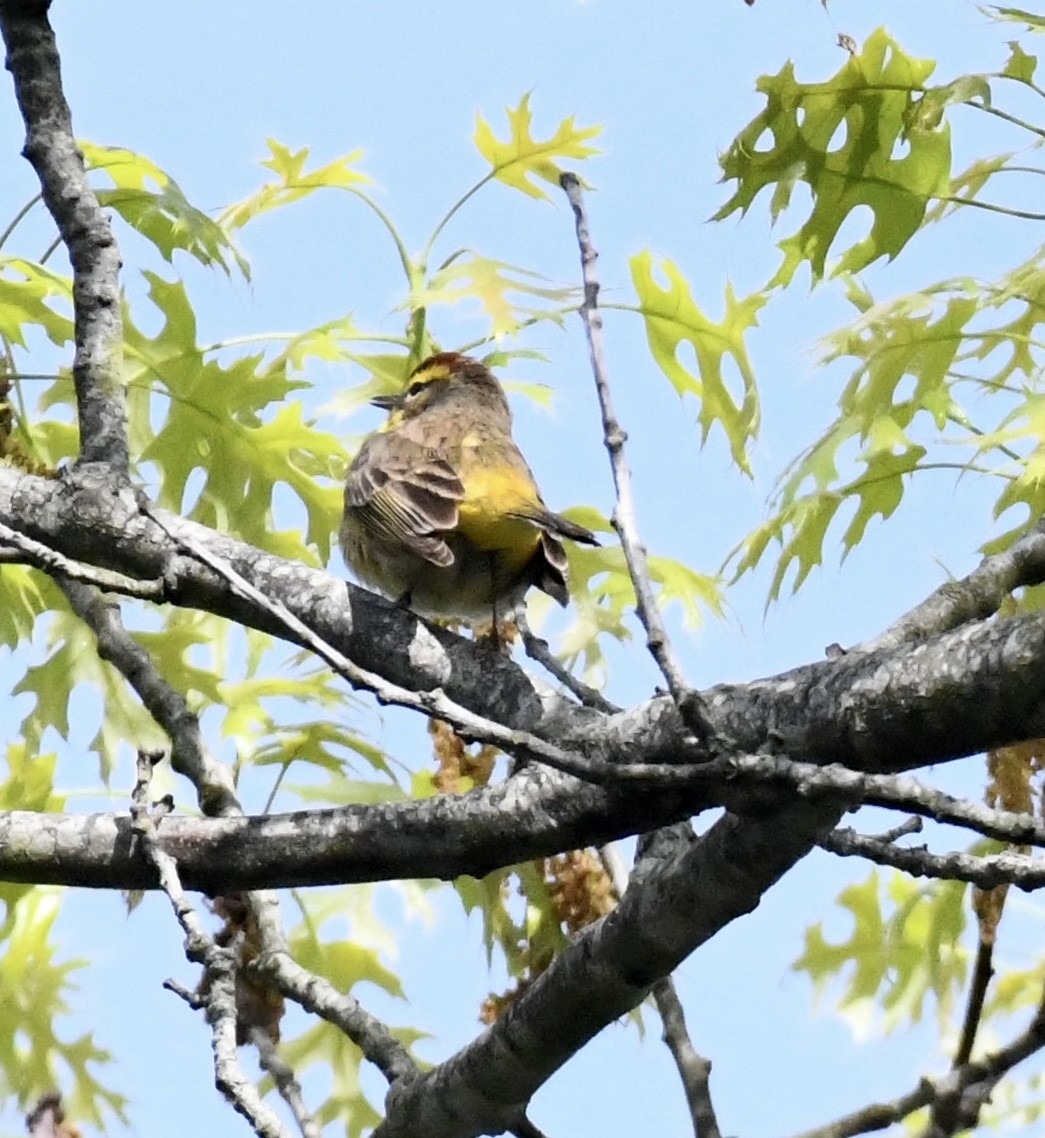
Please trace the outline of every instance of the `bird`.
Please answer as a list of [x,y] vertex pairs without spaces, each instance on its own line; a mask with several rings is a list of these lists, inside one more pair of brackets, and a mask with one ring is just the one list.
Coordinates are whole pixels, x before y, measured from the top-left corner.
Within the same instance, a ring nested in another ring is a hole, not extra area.
[[384,425],[366,438],[348,470],[339,538],[345,561],[361,582],[425,617],[453,618],[474,627],[491,621],[496,639],[498,620],[512,617],[533,585],[565,607],[568,602],[568,563],[562,539],[598,546],[598,538],[588,529],[546,508],[530,469],[512,436],[512,414],[501,384],[482,361],[454,352],[439,352],[424,360],[411,373],[404,392],[375,398],[372,403],[390,413]]

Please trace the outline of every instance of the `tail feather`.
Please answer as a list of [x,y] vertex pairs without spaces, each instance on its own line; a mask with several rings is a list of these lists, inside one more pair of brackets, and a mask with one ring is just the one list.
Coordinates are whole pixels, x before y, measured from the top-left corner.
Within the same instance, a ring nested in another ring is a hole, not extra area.
[[600,544],[594,533],[586,528],[540,506],[535,506],[523,512],[513,512],[511,516],[522,518],[535,524],[547,533],[566,538],[585,544],[597,546]]

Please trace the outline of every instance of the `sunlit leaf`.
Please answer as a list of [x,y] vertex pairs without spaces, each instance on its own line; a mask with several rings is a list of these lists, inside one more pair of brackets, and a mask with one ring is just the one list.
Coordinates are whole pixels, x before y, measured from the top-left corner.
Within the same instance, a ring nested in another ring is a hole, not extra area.
[[557,187],[562,170],[558,160],[565,159],[579,161],[599,153],[588,141],[601,133],[601,126],[578,128],[572,116],[561,121],[554,134],[546,139],[535,139],[531,133],[532,113],[529,106],[530,96],[527,92],[515,108],[507,108],[509,136],[504,142],[497,138],[492,127],[482,116],[477,114],[474,143],[490,164],[493,177],[532,197],[547,199],[549,195],[536,183],[537,178]]
[[947,123],[938,121],[939,99],[918,112],[934,62],[911,58],[881,29],[868,38],[861,52],[850,56],[832,79],[821,83],[799,83],[789,62],[776,76],[760,78],[758,88],[767,103],[764,110],[738,135],[721,161],[724,178],[738,183],[732,197],[714,216],[719,220],[738,210],[745,214],[763,188],[775,188],[770,209],[774,219],[790,205],[794,186],[804,182],[812,193],[813,207],[798,231],[780,244],[785,258],[772,283],[788,284],[801,262],[808,261],[815,280],[823,276],[827,257],[846,218],[863,205],[873,214],[869,235],[841,252],[838,271],[855,271],[882,257],[894,258],[921,226],[929,200],[947,190],[950,171],[950,138]]
[[113,183],[113,189],[98,188],[97,195],[100,203],[115,210],[129,224],[150,241],[169,263],[176,249],[186,252],[205,265],[218,265],[228,274],[234,264],[243,275],[249,277],[249,265],[242,253],[237,249],[225,227],[191,204],[177,183],[163,170],[143,155],[121,148],[99,146],[82,140],[79,144],[89,169],[103,172]]
[[71,311],[72,289],[70,280],[35,263],[12,257],[0,256],[0,336],[19,347],[26,347],[25,332],[29,326],[43,331],[52,343],[60,347],[72,341],[73,333],[72,318],[64,313]]
[[302,200],[317,190],[325,188],[352,189],[369,183],[371,179],[355,167],[362,157],[362,152],[357,150],[335,159],[325,165],[306,171],[306,164],[310,156],[310,148],[306,147],[294,152],[270,137],[268,141],[269,157],[260,164],[275,173],[275,178],[241,201],[224,210],[219,220],[220,224],[228,230],[238,229],[265,213],[288,204]]
[[[757,387],[744,343],[744,334],[757,324],[757,314],[767,299],[760,293],[739,301],[729,285],[726,290],[726,313],[719,324],[708,319],[695,303],[688,283],[675,262],[666,259],[656,263],[648,250],[633,257],[630,263],[639,309],[645,320],[647,337],[652,355],[680,395],[693,394],[700,400],[699,420],[703,441],[717,422],[725,430],[734,462],[746,473],[750,473],[747,449],[758,432],[760,413]],[[732,394],[723,367],[728,358],[739,375],[740,393]],[[680,357],[684,346],[692,351],[696,364],[695,370]],[[658,272],[668,281],[666,287],[656,280]]]

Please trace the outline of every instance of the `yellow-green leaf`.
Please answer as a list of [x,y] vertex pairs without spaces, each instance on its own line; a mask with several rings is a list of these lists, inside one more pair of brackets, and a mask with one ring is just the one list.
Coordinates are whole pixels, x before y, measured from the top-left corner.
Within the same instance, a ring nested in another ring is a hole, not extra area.
[[[716,422],[725,430],[734,462],[746,473],[751,473],[746,450],[758,432],[760,413],[757,386],[744,343],[744,334],[757,324],[757,315],[766,300],[760,293],[738,300],[728,284],[726,291],[726,311],[721,323],[710,320],[696,304],[689,285],[678,266],[665,258],[655,264],[653,254],[646,250],[631,259],[631,272],[652,355],[680,395],[691,393],[700,400],[699,420],[703,442]],[[740,378],[740,392],[735,396],[726,381],[723,365],[727,358],[731,359]],[[679,350],[684,344],[692,348],[697,360],[697,375],[682,362]],[[658,271],[667,279],[667,286],[660,285],[655,277]]]
[[532,114],[529,104],[531,93],[526,93],[515,108],[506,108],[510,135],[504,142],[496,138],[492,126],[478,113],[474,141],[482,156],[490,163],[492,176],[532,197],[548,199],[549,195],[533,179],[538,178],[557,187],[562,170],[558,163],[559,159],[583,160],[600,152],[586,141],[601,133],[602,127],[576,127],[573,115],[562,120],[553,135],[546,139],[537,139],[531,134]]

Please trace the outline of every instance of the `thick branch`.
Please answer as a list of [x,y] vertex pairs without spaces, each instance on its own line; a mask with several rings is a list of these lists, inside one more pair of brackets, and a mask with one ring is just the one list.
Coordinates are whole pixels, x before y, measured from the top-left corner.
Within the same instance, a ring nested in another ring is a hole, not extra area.
[[464,1138],[502,1131],[546,1079],[602,1028],[638,1004],[659,978],[669,974],[683,959],[730,922],[757,907],[763,893],[800,859],[838,818],[839,810],[801,803],[764,820],[741,821],[728,815],[680,857],[655,869],[630,887],[614,912],[581,934],[491,1028],[447,1062],[411,1081],[394,1085],[388,1095],[386,1120],[376,1129],[372,1138],[404,1138],[423,1132],[427,1138]]
[[[840,762],[856,770],[888,772],[930,764],[1045,733],[1045,616],[1039,614],[966,626],[925,642],[888,651],[846,654],[747,685],[722,685],[704,693],[715,734],[730,739],[738,751],[756,752],[772,741],[783,754],[813,763]],[[432,626],[378,598],[299,563],[285,561],[198,525],[155,511],[169,529],[189,535],[358,665],[412,691],[442,691],[448,699],[512,730],[528,731],[602,761],[658,762],[707,757],[690,739],[669,699],[660,698],[613,716],[576,706],[535,685],[511,660]],[[209,612],[299,642],[272,614],[232,592],[225,580],[187,554],[141,512],[132,492],[114,493],[105,479],[46,480],[0,467],[0,521],[80,562],[110,567],[138,579],[162,579],[169,602]]]
[[72,371],[77,398],[82,462],[103,462],[116,475],[126,477],[128,454],[126,411],[121,380],[122,325],[118,276],[121,260],[109,222],[87,180],[83,160],[75,142],[70,111],[63,93],[57,47],[47,16],[48,0],[0,2],[0,27],[7,49],[7,65],[27,131],[24,153],[39,177],[43,199],[56,223],[72,264],[76,347]]

